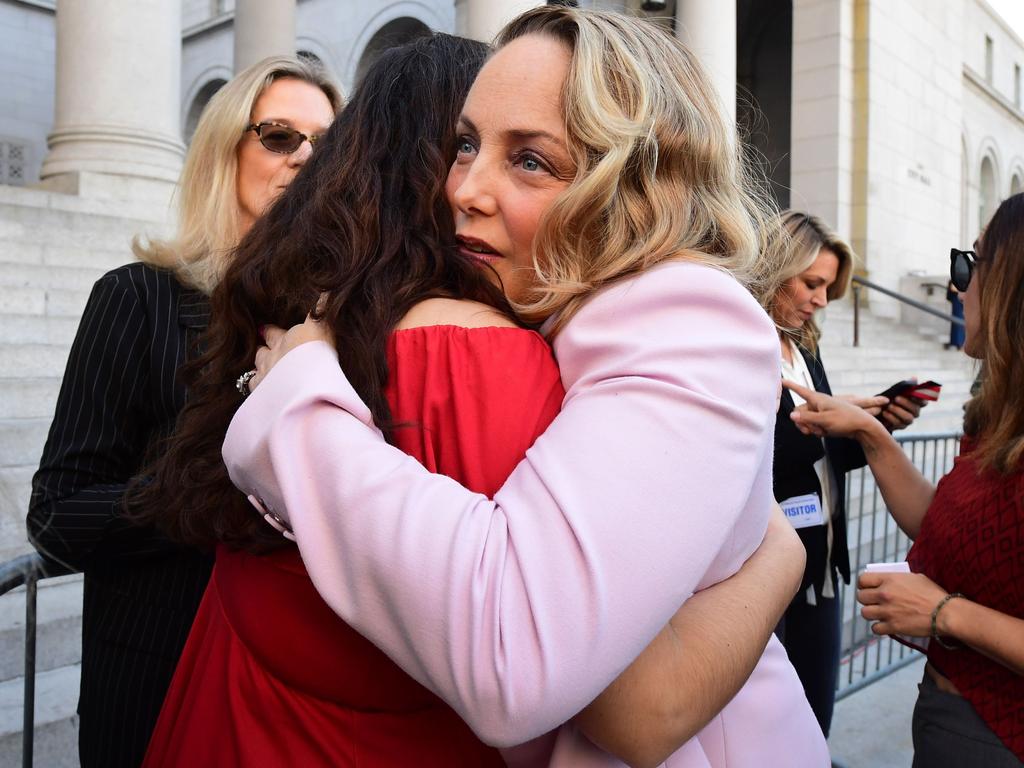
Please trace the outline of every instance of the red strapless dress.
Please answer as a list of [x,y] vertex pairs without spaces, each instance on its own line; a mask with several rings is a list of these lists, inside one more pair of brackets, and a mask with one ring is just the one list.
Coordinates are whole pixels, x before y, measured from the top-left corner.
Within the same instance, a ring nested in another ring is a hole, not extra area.
[[[449,706],[403,672],[387,656],[336,616],[317,594],[295,548],[264,556],[255,556],[222,548],[145,756],[144,766],[263,766],[400,767],[503,766],[497,751],[482,744]],[[563,391],[551,350],[538,334],[520,329],[437,326],[395,332],[389,341],[388,357],[391,374],[387,395],[392,411],[397,445],[433,471],[451,476],[473,490],[492,496],[561,407]]]

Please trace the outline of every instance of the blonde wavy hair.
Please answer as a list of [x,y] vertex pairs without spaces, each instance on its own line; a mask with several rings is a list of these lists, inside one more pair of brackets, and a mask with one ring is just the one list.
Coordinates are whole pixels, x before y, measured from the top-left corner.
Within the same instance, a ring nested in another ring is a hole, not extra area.
[[273,56],[256,63],[237,75],[214,95],[202,113],[186,156],[177,191],[178,224],[175,236],[167,240],[150,240],[144,244],[137,236],[132,243],[132,250],[139,260],[157,267],[172,270],[183,283],[209,294],[222,277],[227,259],[242,235],[237,195],[237,148],[246,128],[250,124],[255,104],[266,89],[277,80],[291,78],[312,84],[322,90],[336,114],[343,104],[340,90],[322,67],[315,63],[295,57]]
[[767,184],[747,167],[739,142],[712,83],[692,53],[676,39],[646,21],[614,13],[545,5],[519,15],[498,34],[497,49],[527,35],[546,35],[563,43],[570,52],[570,65],[562,95],[568,150],[575,164],[575,178],[543,216],[534,243],[535,291],[515,308],[525,320],[538,323],[557,313],[551,332],[556,334],[594,290],[673,258],[697,261],[725,269],[761,299],[764,285],[775,285],[778,215],[767,193]]
[[829,302],[841,299],[849,288],[857,258],[851,247],[834,232],[822,219],[804,212],[786,210],[781,214],[782,228],[779,234],[781,240],[775,249],[778,257],[778,271],[775,278],[776,288],[767,292],[765,307],[782,332],[786,333],[797,344],[812,353],[816,352],[821,332],[813,317],[798,328],[785,328],[780,323],[778,306],[788,281],[798,276],[811,267],[823,247],[835,254],[839,262],[836,280],[826,289],[826,297]]

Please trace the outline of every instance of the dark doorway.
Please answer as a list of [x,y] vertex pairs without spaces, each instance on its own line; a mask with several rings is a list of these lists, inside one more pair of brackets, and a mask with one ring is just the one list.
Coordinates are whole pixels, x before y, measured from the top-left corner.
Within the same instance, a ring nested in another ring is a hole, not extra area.
[[387,49],[405,44],[419,37],[431,35],[431,30],[419,20],[409,17],[402,17],[389,22],[376,32],[367,45],[361,56],[357,69],[356,76],[357,84],[380,54]]
[[792,95],[792,43],[793,13],[792,0],[737,0],[737,121],[741,132],[765,166],[771,189],[780,207],[785,208],[790,205],[790,162]]
[[216,78],[206,83],[195,96],[188,112],[184,129],[184,142],[189,145],[203,111],[210,100],[217,91],[226,84],[227,80]]

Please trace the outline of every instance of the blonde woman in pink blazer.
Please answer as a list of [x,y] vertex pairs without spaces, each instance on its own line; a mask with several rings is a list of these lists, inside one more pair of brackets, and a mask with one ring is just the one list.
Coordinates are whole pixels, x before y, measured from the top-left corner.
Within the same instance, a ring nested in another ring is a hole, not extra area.
[[[276,526],[292,528],[313,582],[331,608],[458,712],[485,742],[513,748],[506,755],[512,765],[606,766],[623,764],[590,742],[573,718],[641,655],[689,597],[735,573],[761,542],[772,511],[772,443],[780,375],[775,328],[747,289],[772,280],[760,251],[770,216],[747,188],[732,135],[712,88],[690,53],[652,26],[614,14],[544,6],[511,22],[470,92],[458,127],[460,150],[447,182],[462,252],[492,270],[524,320],[545,323],[567,392],[561,412],[492,499],[471,492],[385,443],[337,362],[333,338],[312,319],[286,332],[269,328],[250,385],[254,391],[234,418],[223,451],[233,481]],[[707,726],[660,763],[670,766],[827,766],[828,749],[783,649],[773,637],[737,695],[728,689]],[[665,687],[681,650],[660,650],[651,667],[648,650],[624,700]],[[444,311],[422,310],[420,325],[453,323]],[[750,607],[737,604],[732,620],[739,633],[748,621]],[[668,731],[677,712],[670,705],[658,725]]]

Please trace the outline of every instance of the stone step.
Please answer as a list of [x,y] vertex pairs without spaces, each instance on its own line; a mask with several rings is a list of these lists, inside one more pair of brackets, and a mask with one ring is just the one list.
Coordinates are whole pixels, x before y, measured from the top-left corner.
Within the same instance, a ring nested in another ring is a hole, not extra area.
[[[71,264],[80,263],[83,252],[118,254],[124,260],[130,253],[131,239],[137,235],[158,235],[167,233],[164,224],[123,215],[125,211],[109,204],[101,212],[54,209],[49,203],[69,202],[69,196],[52,196],[37,200],[7,201],[0,195],[0,244],[4,247],[0,250],[11,260],[26,263],[54,263]],[[77,252],[78,260],[68,261],[58,254],[61,250],[69,256]],[[58,259],[45,262],[44,255]]]
[[8,379],[0,380],[0,419],[35,418],[52,418],[56,401],[62,381],[60,376]]
[[13,467],[0,467],[0,562],[6,561],[32,550],[27,540],[25,521],[31,492],[31,479],[38,465],[39,456],[35,456],[31,464]]
[[89,294],[89,290],[52,290],[41,287],[24,287],[0,285],[0,315],[29,315],[63,317],[80,318]]
[[0,383],[11,379],[62,377],[66,366],[69,350],[68,345],[38,344],[22,344],[18,345],[2,344],[0,348]]
[[27,418],[25,419],[0,419],[0,467],[20,467],[38,463],[50,426],[51,418]]
[[943,351],[942,343],[939,339],[922,337],[916,333],[909,338],[901,335],[894,336],[891,326],[886,326],[860,334],[860,347],[854,347],[852,331],[848,332],[826,328],[821,337],[821,344],[825,346],[845,347],[852,350],[867,349],[890,352],[930,353]]
[[[35,691],[34,765],[50,768],[75,768],[79,765],[77,745],[78,719],[76,714],[80,677],[80,665],[76,664],[36,674]],[[23,679],[19,677],[0,683],[0,765],[13,767],[21,764],[22,750],[23,698]]]
[[892,319],[875,316],[868,307],[860,312],[860,347],[852,347],[853,321],[853,308],[849,299],[830,304],[824,312],[821,346],[833,392],[867,395],[883,391],[898,380],[914,376],[920,380],[933,379],[943,384],[943,391],[939,401],[928,406],[907,433],[941,432],[959,430],[962,426],[962,409],[970,394],[970,389],[976,375],[976,365],[961,352],[945,350],[933,330],[921,334],[916,326],[901,324]]
[[0,345],[9,344],[25,344],[38,343],[71,346],[79,325],[79,318],[74,316],[56,317],[34,314],[9,314],[5,313],[0,316]]
[[[81,658],[81,622],[83,591],[83,578],[81,573],[44,580],[39,583],[37,597],[36,674],[80,663]],[[0,682],[24,675],[25,613],[25,589],[20,588],[0,597],[3,609],[0,613]]]
[[91,266],[60,266],[49,264],[22,264],[0,263],[0,285],[21,288],[41,288],[57,291],[71,291],[88,292],[105,271]]
[[143,180],[134,180],[127,177],[107,177],[101,174],[85,174],[78,180],[82,183],[75,190],[57,185],[47,189],[4,186],[0,186],[0,206],[6,222],[23,222],[34,212],[40,212],[40,218],[51,222],[63,213],[85,219],[85,223],[95,226],[117,222],[129,221],[143,227],[164,231],[172,225],[172,214],[168,184],[162,182],[154,183]]
[[43,238],[24,242],[16,241],[6,241],[0,236],[0,252],[3,263],[7,264],[52,266],[56,268],[65,267],[90,268],[96,271],[97,275],[115,267],[135,260],[130,247],[130,238],[126,232],[119,234],[106,244],[101,243],[88,247],[79,244],[63,245],[48,244]]

